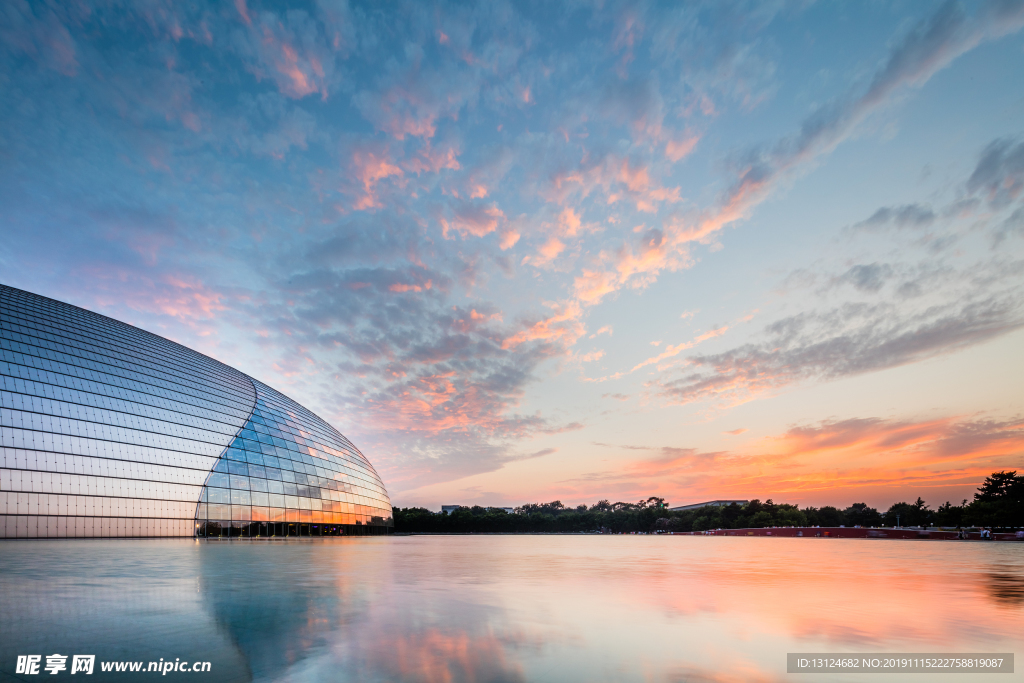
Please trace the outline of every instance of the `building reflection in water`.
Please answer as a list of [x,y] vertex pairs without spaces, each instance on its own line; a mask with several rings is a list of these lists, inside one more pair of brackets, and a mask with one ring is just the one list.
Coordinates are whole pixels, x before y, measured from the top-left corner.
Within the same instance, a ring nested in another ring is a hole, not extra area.
[[[1024,544],[805,539],[616,536],[438,536],[275,540],[6,542],[0,555],[0,671],[6,674],[17,653],[92,652],[105,659],[188,657],[213,661],[214,680],[452,683],[538,681],[783,681],[786,652],[1008,652],[1020,650],[1024,628]],[[874,683],[905,678],[874,673]]]
[[457,681],[515,682],[526,680],[514,652],[525,644],[523,638],[507,634],[500,625],[506,621],[500,610],[475,603],[471,590],[456,600],[430,600],[396,576],[392,560],[397,560],[389,539],[363,539],[291,540],[277,543],[247,544],[243,542],[208,543],[201,556],[200,582],[204,606],[247,659],[255,680],[290,680],[415,681],[445,683]]

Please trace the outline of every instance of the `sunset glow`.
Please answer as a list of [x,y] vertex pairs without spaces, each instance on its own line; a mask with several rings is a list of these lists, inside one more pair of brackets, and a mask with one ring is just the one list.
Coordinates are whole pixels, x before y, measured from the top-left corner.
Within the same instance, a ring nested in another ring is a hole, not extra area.
[[[570,505],[661,496],[674,505],[727,498],[845,507],[860,500],[882,508],[921,496],[932,506],[967,499],[992,471],[1024,469],[1024,4],[1007,3],[619,5],[273,4],[239,0],[217,5],[142,3],[11,4],[0,24],[0,59],[6,95],[0,101],[0,282],[99,312],[167,337],[257,376],[337,426],[372,460],[396,506],[514,505],[554,500]],[[450,660],[469,670],[502,653],[495,638],[428,630],[400,642],[389,667],[421,669],[425,680],[448,680]],[[793,633],[831,628],[817,623],[785,625]],[[696,610],[689,595],[669,609]]]

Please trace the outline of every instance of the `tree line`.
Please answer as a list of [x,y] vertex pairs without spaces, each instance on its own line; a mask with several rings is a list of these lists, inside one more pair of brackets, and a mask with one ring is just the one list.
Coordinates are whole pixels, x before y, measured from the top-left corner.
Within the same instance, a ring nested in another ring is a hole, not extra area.
[[842,526],[924,526],[1016,528],[1024,527],[1024,475],[1018,476],[1016,471],[1000,471],[987,477],[972,501],[954,505],[949,501],[932,510],[920,496],[914,503],[898,502],[882,512],[863,503],[855,503],[843,509],[831,506],[801,508],[795,505],[753,500],[742,506],[736,504],[672,512],[663,498],[653,497],[634,503],[601,501],[591,506],[566,507],[560,501],[523,505],[510,514],[499,508],[463,507],[447,515],[420,508],[394,508],[395,531],[455,533],[476,532],[504,533],[609,531],[613,532],[696,531],[715,529],[803,526],[837,527]]

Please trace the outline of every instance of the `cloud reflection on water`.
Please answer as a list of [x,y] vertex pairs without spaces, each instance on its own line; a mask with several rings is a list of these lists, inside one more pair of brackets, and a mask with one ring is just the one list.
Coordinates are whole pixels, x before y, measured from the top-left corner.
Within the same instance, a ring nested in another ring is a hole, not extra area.
[[[115,541],[107,542],[7,542],[0,551],[0,681],[19,653],[95,652],[100,660],[171,657],[213,660],[216,680],[450,683],[545,681],[695,681],[713,683],[784,681],[785,652],[1008,652],[1020,649],[1024,627],[1024,543],[748,538],[553,535],[549,536],[432,536],[268,542]],[[873,683],[903,679],[879,674]]]
[[[250,577],[232,590],[213,590],[207,602],[250,660],[255,680],[314,681],[325,679],[430,683],[554,680],[781,681],[786,651],[1010,651],[1023,622],[1024,571],[1012,564],[1023,548],[975,544],[781,539],[520,536],[516,537],[420,537],[282,545],[269,554],[257,547],[209,547],[205,576],[211,579],[244,570]],[[274,585],[278,595],[262,600],[259,587]],[[203,586],[224,585],[219,577]]]

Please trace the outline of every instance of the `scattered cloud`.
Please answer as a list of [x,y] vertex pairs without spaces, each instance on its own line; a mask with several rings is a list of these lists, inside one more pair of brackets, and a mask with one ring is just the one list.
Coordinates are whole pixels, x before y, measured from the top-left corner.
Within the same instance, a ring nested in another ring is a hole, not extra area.
[[[930,358],[999,337],[1021,327],[1019,264],[1011,250],[1024,230],[1022,148],[1018,131],[994,131],[965,180],[916,203],[902,199],[864,215],[845,235],[852,240],[876,240],[874,249],[851,250],[841,263],[803,265],[815,281],[766,315],[769,326],[734,326],[712,352],[694,355],[694,345],[725,333],[725,326],[675,345],[676,328],[639,325],[614,297],[625,290],[640,297],[668,273],[694,268],[694,285],[663,306],[676,326],[727,295],[706,252],[721,248],[720,235],[861,131],[872,116],[925,84],[969,49],[1021,29],[1024,13],[1015,3],[902,8],[890,49],[858,48],[857,63],[880,65],[849,85],[809,86],[768,125],[758,117],[786,79],[776,21],[803,21],[802,4],[553,7],[408,5],[401,12],[319,3],[283,8],[239,0],[216,11],[203,4],[13,3],[0,23],[0,69],[7,96],[0,103],[4,160],[0,168],[0,264],[7,282],[100,310],[229,360],[316,408],[364,446],[396,492],[458,479],[551,451],[528,441],[583,428],[575,407],[538,411],[530,388],[565,368],[622,363],[607,382],[644,369],[649,391],[638,380],[601,395],[642,411],[653,396],[675,403],[731,404],[803,382],[824,381]],[[993,248],[982,258],[965,246],[973,229]],[[604,350],[578,348],[580,340],[611,336]],[[929,252],[932,262],[911,264],[906,249]],[[726,140],[765,140],[730,152]]]
[[[1024,24],[1024,7],[1008,4],[986,4],[970,16],[956,3],[944,3],[932,14],[913,27],[894,45],[882,67],[876,71],[867,86],[856,85],[841,96],[819,107],[802,122],[799,132],[779,139],[769,145],[750,148],[736,156],[733,162],[734,180],[715,206],[706,209],[693,216],[682,217],[666,223],[665,230],[647,243],[643,258],[621,258],[630,264],[613,271],[592,271],[576,282],[576,294],[584,303],[593,304],[608,294],[632,282],[646,286],[664,270],[675,270],[692,264],[685,246],[692,242],[706,243],[720,230],[744,218],[782,183],[805,171],[822,156],[831,152],[849,137],[866,118],[891,101],[896,94],[906,89],[920,87],[959,56],[981,43],[1018,31]],[[1004,151],[994,151],[992,162],[985,167],[1015,167],[1015,157],[1004,158]],[[921,215],[911,212],[903,220],[921,219]],[[641,183],[643,176],[633,171],[634,183]],[[619,253],[632,256],[628,246],[622,246]],[[882,213],[877,219],[892,218],[891,214]]]
[[894,207],[885,207],[878,209],[871,217],[853,226],[857,228],[870,229],[892,226],[903,228],[924,228],[934,224],[937,215],[929,208],[916,204],[910,204]]
[[811,379],[827,380],[889,368],[951,352],[995,338],[1024,326],[1024,312],[1018,290],[985,296],[981,294],[899,316],[893,304],[845,304],[835,309],[802,313],[775,321],[764,329],[764,340],[745,344],[717,354],[688,357],[689,364],[675,377],[658,383],[657,388],[669,400],[681,403],[703,400],[730,403],[743,402],[766,392]]
[[998,139],[989,144],[983,152],[977,166],[965,185],[971,194],[981,194],[996,210],[1010,205],[1024,194],[1024,142],[1018,142],[1008,139]]
[[872,263],[872,264],[854,266],[839,278],[841,282],[849,283],[858,290],[869,292],[876,292],[880,290],[887,280],[893,276],[893,268],[887,264]]

